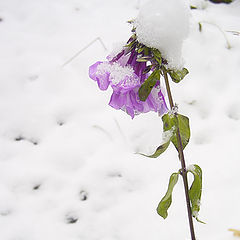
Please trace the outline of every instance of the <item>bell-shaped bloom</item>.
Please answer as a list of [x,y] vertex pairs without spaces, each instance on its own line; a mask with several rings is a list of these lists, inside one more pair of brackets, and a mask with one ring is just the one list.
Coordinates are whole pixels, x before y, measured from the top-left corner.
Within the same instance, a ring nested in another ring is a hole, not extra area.
[[127,54],[124,49],[120,53],[113,57],[107,56],[108,61],[101,62],[99,61],[92,65],[89,69],[89,74],[90,78],[97,82],[98,85],[101,90],[107,90],[110,84],[111,88],[112,86],[113,92],[109,104],[112,107],[116,109],[120,109],[128,113],[133,119],[135,115],[152,111],[158,112],[161,115],[168,111],[160,86],[160,81],[153,88],[146,101],[141,101],[138,95],[138,91],[142,83],[147,79],[148,75],[144,73],[147,66],[145,62],[137,62],[137,54],[134,50]]

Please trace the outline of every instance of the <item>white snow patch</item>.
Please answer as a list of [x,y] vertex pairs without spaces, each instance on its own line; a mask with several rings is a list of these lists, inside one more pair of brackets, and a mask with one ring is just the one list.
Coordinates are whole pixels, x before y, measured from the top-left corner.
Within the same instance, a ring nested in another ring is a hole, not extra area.
[[193,165],[189,165],[187,169],[189,171],[195,171],[195,166]]
[[163,142],[164,143],[168,142],[172,136],[175,130],[175,126],[173,126],[170,130],[166,131],[164,131],[162,136]]
[[181,0],[171,0],[167,1],[163,0],[150,0],[145,4],[141,7],[138,15],[135,21],[136,32],[138,40],[142,43],[149,47],[159,49],[162,54],[164,58],[166,58],[169,64],[169,68],[181,69],[183,65],[183,61],[181,57],[182,46],[183,40],[187,38],[189,30],[189,21],[190,11],[188,6],[187,1]]
[[[71,54],[82,48],[90,40],[100,36],[108,46],[122,38],[126,40],[129,36],[129,27],[124,22],[137,13],[135,6],[138,0],[124,0],[120,1],[102,0],[81,1],[73,0],[30,1],[10,0],[12,1],[0,1],[0,16],[1,54],[0,61],[4,67],[0,68],[0,203],[0,240],[116,240],[131,239],[146,240],[190,239],[190,233],[183,217],[186,213],[185,202],[181,186],[175,189],[174,200],[168,220],[164,222],[154,210],[169,179],[169,173],[179,168],[176,153],[172,146],[157,160],[150,160],[133,153],[138,152],[149,153],[155,150],[162,138],[162,122],[155,112],[144,113],[132,121],[126,113],[112,109],[107,105],[111,92],[101,92],[87,74],[89,66],[94,62],[103,59],[106,53],[99,44],[94,44],[63,68],[61,66]],[[215,4],[208,2],[208,8],[204,10],[193,10],[194,25],[184,47],[184,57],[191,73],[190,80],[178,85],[172,84],[174,99],[178,101],[182,113],[189,116],[191,123],[192,139],[185,151],[187,164],[198,163],[203,170],[204,176],[202,204],[200,215],[208,224],[195,224],[197,239],[204,240],[238,240],[227,228],[239,228],[239,171],[240,101],[239,96],[240,82],[238,77],[240,73],[240,36],[226,32],[232,46],[231,50],[226,49],[220,32],[213,26],[204,24],[201,33],[198,29],[198,22],[205,21],[217,23],[223,30],[240,31],[240,1],[236,0],[231,4]],[[195,142],[199,135],[204,137],[201,145]],[[66,221],[76,218],[80,219],[73,224]],[[39,140],[35,146],[30,139]],[[227,160],[227,164],[216,164]],[[221,219],[218,213],[221,208]]]

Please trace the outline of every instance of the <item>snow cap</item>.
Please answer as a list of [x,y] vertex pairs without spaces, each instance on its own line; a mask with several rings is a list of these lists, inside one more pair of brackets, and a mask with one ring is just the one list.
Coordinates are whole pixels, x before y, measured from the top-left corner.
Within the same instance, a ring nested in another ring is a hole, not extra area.
[[182,69],[183,61],[181,56],[183,40],[188,37],[189,27],[190,7],[187,5],[188,1],[184,0],[150,0],[141,7],[138,15],[134,23],[136,30],[138,41],[146,45],[146,46],[158,49],[162,54],[163,57],[167,60],[169,64],[168,68]]

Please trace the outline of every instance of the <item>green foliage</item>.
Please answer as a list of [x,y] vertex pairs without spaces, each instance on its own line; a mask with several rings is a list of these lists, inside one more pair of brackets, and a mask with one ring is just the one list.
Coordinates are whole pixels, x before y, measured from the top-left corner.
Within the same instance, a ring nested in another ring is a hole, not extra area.
[[140,154],[146,157],[152,158],[156,158],[160,156],[168,147],[170,143],[170,140],[166,142],[161,145],[156,149],[155,153],[154,153],[151,155]]
[[198,26],[199,24],[199,32],[202,32],[202,25],[199,21]]
[[168,113],[164,115],[163,115],[162,119],[163,123],[163,130],[166,131],[170,130],[174,128],[178,129],[177,128],[178,126],[178,122],[176,116],[172,114]]
[[[190,133],[189,118],[183,115],[177,114],[176,116],[178,124],[177,126],[179,129],[182,144],[183,150],[186,147],[189,141],[190,137]],[[171,140],[174,145],[178,151],[177,133],[175,133],[172,138]]]
[[168,72],[172,79],[175,83],[179,83],[189,72],[186,68],[181,69],[183,70],[169,70]]
[[178,150],[177,135],[177,129],[179,129],[183,149],[185,148],[189,141],[190,137],[190,130],[189,121],[188,117],[185,116],[180,114],[172,115],[174,114],[165,114],[162,118],[164,131],[166,131],[171,129],[176,130],[173,132],[173,136],[171,138],[171,142],[173,143],[177,150]]
[[162,62],[162,59],[160,51],[156,49],[152,49],[153,55],[154,55],[154,59],[157,61],[160,66],[161,66]]
[[190,9],[193,10],[197,9],[197,7],[192,5],[190,5]]
[[176,184],[178,180],[179,173],[174,173],[170,176],[168,188],[166,193],[164,197],[163,197],[158,205],[157,209],[157,213],[162,217],[165,219],[167,218],[168,214],[167,210],[168,210],[172,202],[172,195],[173,189]]
[[214,3],[230,3],[233,1],[231,0],[208,0]]
[[165,114],[162,118],[163,124],[164,137],[163,141],[164,143],[160,145],[152,155],[148,155],[142,154],[141,155],[152,158],[156,158],[160,156],[168,147],[171,141],[173,143],[177,150],[178,150],[178,145],[177,134],[178,128],[180,133],[182,144],[183,149],[185,148],[188,143],[190,138],[190,134],[189,119],[185,116],[178,114],[174,115],[174,114],[167,113],[169,114]]
[[141,101],[146,101],[146,100],[150,93],[152,89],[156,84],[159,79],[160,81],[160,71],[158,70],[153,71],[152,73],[145,81],[141,86],[139,89],[138,94]]
[[194,180],[190,188],[189,192],[189,196],[191,204],[192,216],[198,221],[202,223],[205,223],[198,219],[198,213],[200,210],[200,205],[202,190],[202,172],[201,168],[197,165],[192,165],[190,169],[188,169],[188,172],[191,172],[194,176]]
[[[151,155],[149,155],[141,154],[141,155],[152,158],[156,158],[160,156],[168,147],[171,141],[172,136],[174,135],[176,131],[177,121],[176,117],[169,114],[165,114],[162,118],[163,122],[163,125],[164,133],[169,136],[165,136],[165,139],[163,139],[164,143],[157,148],[155,152]],[[169,134],[166,134],[167,133]]]
[[139,62],[148,62],[150,60],[149,56],[147,56],[145,57],[137,58],[136,61]]

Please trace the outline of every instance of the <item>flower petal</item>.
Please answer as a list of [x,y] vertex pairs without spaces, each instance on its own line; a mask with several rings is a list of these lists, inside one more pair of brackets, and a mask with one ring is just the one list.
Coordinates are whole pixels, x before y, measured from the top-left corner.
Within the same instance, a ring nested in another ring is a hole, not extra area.
[[168,111],[168,109],[163,95],[160,88],[158,87],[154,87],[151,92],[146,102],[147,102],[149,106],[151,109],[152,110],[159,113],[161,115],[162,115]]
[[138,93],[136,88],[135,91],[133,90],[129,93],[132,104],[135,107],[133,108],[139,112],[143,112],[144,109],[143,102],[141,102],[138,96]]
[[111,75],[107,72],[98,71],[98,67],[104,62],[97,61],[99,62],[97,62],[89,67],[89,77],[95,81],[97,81],[98,85],[101,90],[106,90],[108,87],[110,83],[109,80],[109,75]]
[[122,108],[124,104],[126,97],[126,95],[124,94],[119,93],[115,92],[113,92],[113,93],[110,100],[109,105],[114,108],[117,109],[117,110]]

